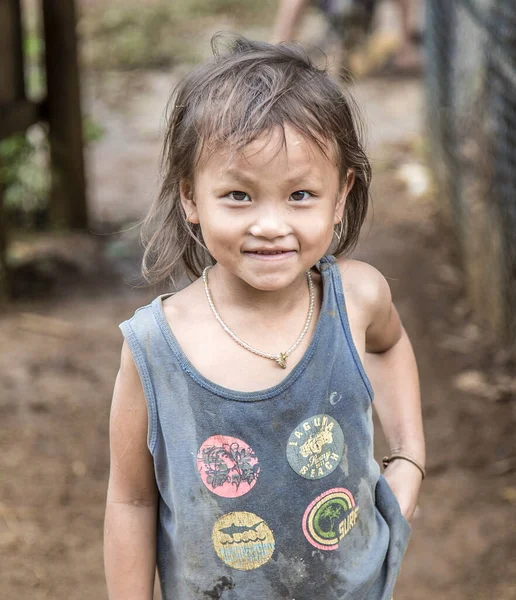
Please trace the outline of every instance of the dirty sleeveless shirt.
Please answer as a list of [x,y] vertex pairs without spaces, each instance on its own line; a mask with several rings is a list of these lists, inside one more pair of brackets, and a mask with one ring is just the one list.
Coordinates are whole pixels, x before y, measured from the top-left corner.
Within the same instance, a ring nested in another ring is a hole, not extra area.
[[226,600],[390,600],[411,529],[373,456],[372,390],[351,336],[339,270],[332,256],[326,256],[316,265],[323,282],[322,307],[311,342],[302,359],[280,384],[259,392],[240,392],[222,387],[202,376],[185,356],[165,317],[160,296],[120,326],[131,350],[142,384],[148,407],[148,446],[152,455],[160,498],[157,528],[157,563],[163,597],[167,600],[221,599]]

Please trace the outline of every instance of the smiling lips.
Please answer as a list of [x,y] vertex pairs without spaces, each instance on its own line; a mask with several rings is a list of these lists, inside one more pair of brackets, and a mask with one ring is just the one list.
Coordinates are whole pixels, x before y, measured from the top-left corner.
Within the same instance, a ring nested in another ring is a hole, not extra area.
[[284,258],[291,255],[295,253],[295,250],[281,249],[258,249],[256,250],[250,250],[243,252],[247,255],[256,258],[270,260]]

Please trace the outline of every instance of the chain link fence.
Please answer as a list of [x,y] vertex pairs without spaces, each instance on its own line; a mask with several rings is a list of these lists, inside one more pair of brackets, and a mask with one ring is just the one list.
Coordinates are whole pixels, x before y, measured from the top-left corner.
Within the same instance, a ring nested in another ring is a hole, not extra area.
[[426,31],[427,61],[427,87],[430,147],[430,158],[437,182],[442,214],[457,238],[473,309],[495,334],[514,342],[516,333],[516,0],[427,0]]

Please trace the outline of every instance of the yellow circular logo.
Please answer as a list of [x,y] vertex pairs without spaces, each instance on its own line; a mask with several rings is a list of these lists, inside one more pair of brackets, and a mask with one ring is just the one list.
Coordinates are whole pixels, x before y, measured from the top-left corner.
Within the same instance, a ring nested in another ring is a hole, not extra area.
[[246,571],[255,569],[266,563],[271,557],[274,551],[275,543],[273,533],[265,521],[253,513],[242,511],[228,513],[219,518],[214,525],[212,533],[212,539],[215,550],[220,559],[232,568]]

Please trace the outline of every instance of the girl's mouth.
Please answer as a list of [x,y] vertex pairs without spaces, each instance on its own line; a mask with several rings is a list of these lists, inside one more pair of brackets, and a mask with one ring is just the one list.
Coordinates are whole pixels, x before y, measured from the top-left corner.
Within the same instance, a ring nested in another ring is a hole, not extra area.
[[295,250],[276,250],[258,249],[260,250],[247,251],[243,252],[247,255],[254,258],[265,260],[276,260],[289,257],[295,254]]

